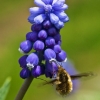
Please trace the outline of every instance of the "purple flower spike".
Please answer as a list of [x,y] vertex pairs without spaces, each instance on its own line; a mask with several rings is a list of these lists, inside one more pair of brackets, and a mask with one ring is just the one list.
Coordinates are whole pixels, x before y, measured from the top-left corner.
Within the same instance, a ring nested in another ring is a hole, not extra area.
[[46,29],[49,29],[51,26],[51,22],[49,20],[45,20],[43,23],[43,27]]
[[44,49],[44,42],[43,42],[39,40],[38,40],[33,44],[33,48],[38,51],[40,51]]
[[56,54],[56,57],[57,61],[61,62],[67,60],[67,56],[65,51],[62,50],[60,53]]
[[51,60],[56,58],[56,56],[55,52],[51,49],[46,49],[44,52],[45,59],[50,61]]
[[49,47],[53,47],[55,44],[55,39],[51,37],[48,37],[45,41],[46,46]]
[[38,56],[34,53],[32,53],[27,57],[26,61],[27,63],[27,67],[32,68],[34,68],[34,66],[38,65],[39,61],[39,60]]
[[42,25],[40,24],[33,24],[31,27],[31,29],[33,32],[36,31],[38,32],[39,31],[42,29]]
[[26,39],[31,41],[34,42],[37,40],[37,32],[33,31],[34,32],[30,32],[26,34]]
[[35,66],[32,70],[32,75],[33,77],[37,77],[41,75],[43,71],[42,70],[41,66],[37,65],[39,66]]
[[22,56],[19,60],[20,67],[25,68],[27,67],[26,63],[27,65],[26,59],[28,56],[29,55],[26,55]]
[[60,53],[61,52],[61,48],[60,45],[55,45],[53,48],[53,49],[55,52],[56,53]]
[[38,37],[43,40],[47,38],[47,32],[45,30],[41,30],[38,34]]
[[57,30],[53,27],[48,29],[48,34],[51,36],[53,36],[57,34]]
[[29,69],[25,68],[23,68],[20,73],[20,77],[24,79],[30,77],[31,75],[31,73]]
[[20,49],[19,50],[24,53],[28,53],[32,48],[32,43],[28,40],[24,41],[20,44]]

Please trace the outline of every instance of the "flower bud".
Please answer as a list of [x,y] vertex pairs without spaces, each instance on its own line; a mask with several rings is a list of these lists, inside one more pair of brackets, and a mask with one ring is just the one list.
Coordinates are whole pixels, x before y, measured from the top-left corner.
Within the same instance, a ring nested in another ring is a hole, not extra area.
[[31,29],[33,32],[36,31],[38,32],[39,31],[42,29],[42,25],[40,24],[33,24],[31,27]]
[[55,53],[52,49],[46,49],[44,52],[45,59],[47,60],[51,60],[56,58],[56,54]]
[[39,61],[39,60],[38,56],[34,53],[32,53],[27,57],[26,61],[27,63],[27,67],[32,68],[34,68],[34,66],[38,65]]
[[43,27],[46,29],[49,29],[51,26],[51,22],[49,20],[45,20],[43,23]]
[[41,30],[38,34],[38,37],[43,40],[47,38],[47,32],[45,30]]
[[24,79],[30,77],[31,75],[31,73],[29,69],[25,68],[23,68],[20,73],[20,77]]
[[57,30],[53,27],[52,27],[48,29],[48,34],[51,36],[53,36],[57,34]]
[[25,68],[27,67],[26,63],[27,65],[26,59],[28,56],[29,55],[26,55],[22,56],[19,60],[20,67]]
[[61,48],[60,45],[55,45],[53,48],[53,49],[55,52],[56,53],[60,53],[61,52]]
[[54,38],[50,37],[48,37],[45,41],[46,46],[49,47],[53,47],[55,45],[55,41]]
[[36,66],[32,69],[32,76],[34,77],[38,77],[39,76],[43,73],[44,69],[40,68],[42,67],[38,65]]
[[56,57],[57,61],[61,62],[65,60],[66,60],[67,54],[66,56],[66,52],[62,50],[60,53],[56,54]]
[[18,49],[25,53],[28,53],[32,48],[32,43],[28,40],[24,41],[20,44],[20,49]]
[[37,35],[38,33],[34,31],[32,32],[30,32],[26,34],[26,39],[31,41],[34,42],[37,40]]
[[37,51],[40,51],[44,49],[44,43],[42,41],[38,40],[33,44],[33,48]]

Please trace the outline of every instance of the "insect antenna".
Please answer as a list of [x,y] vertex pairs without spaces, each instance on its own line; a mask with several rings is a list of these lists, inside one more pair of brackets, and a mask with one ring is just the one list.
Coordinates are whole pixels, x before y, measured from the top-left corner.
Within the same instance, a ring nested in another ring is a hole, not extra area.
[[46,82],[49,82],[41,78],[35,78]]

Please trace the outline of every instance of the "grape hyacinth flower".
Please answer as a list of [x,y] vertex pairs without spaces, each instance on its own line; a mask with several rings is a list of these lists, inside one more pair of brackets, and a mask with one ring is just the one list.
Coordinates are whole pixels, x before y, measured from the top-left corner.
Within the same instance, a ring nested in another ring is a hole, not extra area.
[[46,77],[53,78],[53,74],[56,73],[57,73],[58,67],[57,63],[55,62],[62,62],[60,63],[66,62],[67,58],[66,52],[61,48],[62,41],[61,38],[60,31],[63,27],[65,22],[67,22],[69,19],[66,13],[64,11],[69,8],[68,7],[65,3],[65,0],[34,0],[34,3],[39,7],[33,7],[29,9],[30,13],[30,16],[28,17],[28,21],[32,24],[31,29],[31,31],[26,34],[26,40],[20,43],[19,50],[20,52],[26,54],[19,58],[19,64],[22,69],[20,72],[20,77],[24,79],[32,78],[30,77],[36,78],[42,75],[45,75]]
[[[63,24],[69,20],[69,19],[65,12],[64,11],[69,7],[65,4],[65,0],[34,0],[34,3],[39,7],[32,7],[29,9],[30,13],[30,17],[29,15],[28,20],[31,24],[32,22],[31,31],[26,34],[26,40],[24,40],[20,45],[19,50],[22,54],[23,53],[28,55],[23,56],[19,59],[19,63],[22,69],[21,73],[20,71],[20,76],[23,78],[28,78],[30,72],[30,75],[34,77],[38,77],[39,76],[44,74],[48,77],[52,78],[53,73],[52,68],[54,67],[55,70],[55,66],[53,61],[59,62],[63,62],[67,60],[67,56],[65,51],[61,49],[61,37],[60,32],[61,28],[65,25]],[[28,53],[34,49],[35,51],[30,53]],[[41,64],[42,66],[44,63],[44,68],[41,68]],[[57,70],[58,66],[57,68],[56,66],[56,72]],[[52,64],[50,63],[51,61],[52,63]],[[51,65],[51,69],[50,67]],[[41,73],[42,71],[42,74]]]

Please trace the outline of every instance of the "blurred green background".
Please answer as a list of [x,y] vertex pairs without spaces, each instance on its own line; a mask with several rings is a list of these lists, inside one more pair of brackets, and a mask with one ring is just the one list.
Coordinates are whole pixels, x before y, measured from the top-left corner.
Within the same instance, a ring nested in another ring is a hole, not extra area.
[[[68,58],[69,59],[73,62],[76,69],[80,72],[86,72],[91,71],[97,74],[96,76],[92,78],[88,78],[85,80],[81,80],[80,83],[80,87],[78,91],[74,94],[65,98],[60,97],[62,96],[57,95],[55,91],[52,86],[44,86],[38,89],[38,85],[43,81],[34,79],[32,83],[23,100],[51,100],[100,100],[100,79],[99,75],[100,71],[100,0],[67,0],[67,4],[69,5],[69,9],[67,11],[68,17],[69,15],[70,20],[61,31],[62,39],[62,48],[67,52]],[[31,24],[27,22],[27,18],[29,15],[29,8],[34,6],[33,1],[33,0],[28,1],[26,0],[0,0],[0,75],[0,86],[2,85],[5,79],[9,76],[12,78],[10,90],[6,100],[14,100],[15,97],[18,91],[22,84],[23,84],[24,80],[19,77],[19,73],[21,69],[19,66],[18,61],[19,57],[23,55],[18,52],[18,49],[21,41],[25,40],[25,34],[30,31]]]

